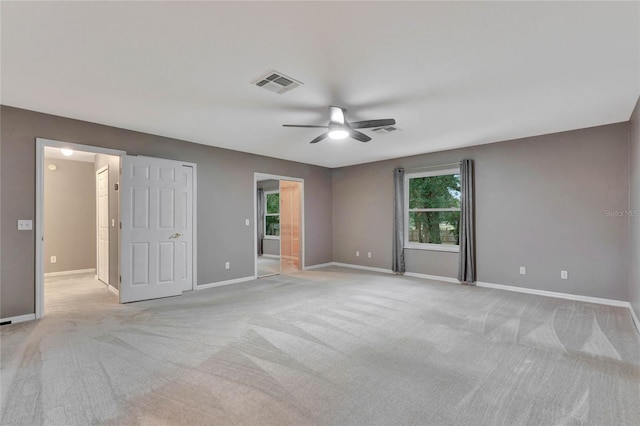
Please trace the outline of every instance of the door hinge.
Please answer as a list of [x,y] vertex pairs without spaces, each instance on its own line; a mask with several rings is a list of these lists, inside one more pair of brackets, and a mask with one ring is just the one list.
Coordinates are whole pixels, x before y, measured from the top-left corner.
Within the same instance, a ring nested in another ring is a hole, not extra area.
[[119,223],[119,228],[122,229],[122,222]]
[[122,278],[120,274],[119,279],[120,284],[122,282]]

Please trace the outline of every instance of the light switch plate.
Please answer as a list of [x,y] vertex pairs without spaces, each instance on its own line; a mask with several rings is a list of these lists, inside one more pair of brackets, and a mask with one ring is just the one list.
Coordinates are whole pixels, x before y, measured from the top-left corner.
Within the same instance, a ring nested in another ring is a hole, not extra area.
[[32,220],[18,220],[18,230],[32,230]]
[[250,225],[250,219],[245,219],[245,225],[248,226]]

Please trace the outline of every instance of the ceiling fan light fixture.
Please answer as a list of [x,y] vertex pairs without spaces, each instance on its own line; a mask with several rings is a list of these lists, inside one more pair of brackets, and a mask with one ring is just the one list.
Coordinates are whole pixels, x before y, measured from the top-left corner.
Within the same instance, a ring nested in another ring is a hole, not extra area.
[[363,129],[378,128],[386,126],[390,129],[396,124],[395,119],[383,119],[349,122],[345,119],[346,109],[334,106],[329,106],[330,119],[328,125],[298,125],[284,124],[283,127],[319,128],[324,128],[328,130],[309,142],[315,144],[327,138],[334,140],[343,140],[349,137],[361,142],[370,142],[372,138],[356,129]]
[[338,140],[344,139],[348,137],[349,136],[349,132],[345,130],[339,129],[335,130],[331,130],[328,134],[328,135],[331,139]]

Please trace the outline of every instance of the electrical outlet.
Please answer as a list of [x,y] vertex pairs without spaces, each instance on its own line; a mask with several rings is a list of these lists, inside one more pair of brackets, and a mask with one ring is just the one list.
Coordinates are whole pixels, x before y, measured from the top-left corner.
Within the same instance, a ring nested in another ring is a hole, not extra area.
[[564,280],[568,279],[568,271],[562,270],[561,273],[561,279],[566,279]]
[[56,263],[57,261],[57,257],[55,256],[51,256],[50,259],[50,263]]
[[370,252],[368,252],[368,258],[371,258],[372,257],[372,253]]
[[520,274],[522,275],[526,275],[526,267],[522,266],[520,268]]
[[18,230],[32,230],[32,220],[18,220]]
[[359,257],[360,256],[360,252],[358,251],[356,251],[356,257]]
[[225,262],[225,269],[230,269],[230,262]]

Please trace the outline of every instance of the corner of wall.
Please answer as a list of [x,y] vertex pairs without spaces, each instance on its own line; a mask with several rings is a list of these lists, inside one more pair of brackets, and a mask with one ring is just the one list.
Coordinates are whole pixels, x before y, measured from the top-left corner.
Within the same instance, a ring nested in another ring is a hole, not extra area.
[[[632,313],[637,322],[637,318],[640,317],[640,266],[637,260],[640,256],[640,141],[640,98],[639,96],[629,120],[629,201],[629,212],[628,216],[629,224],[628,277],[628,290]],[[640,328],[640,324],[635,324]]]

